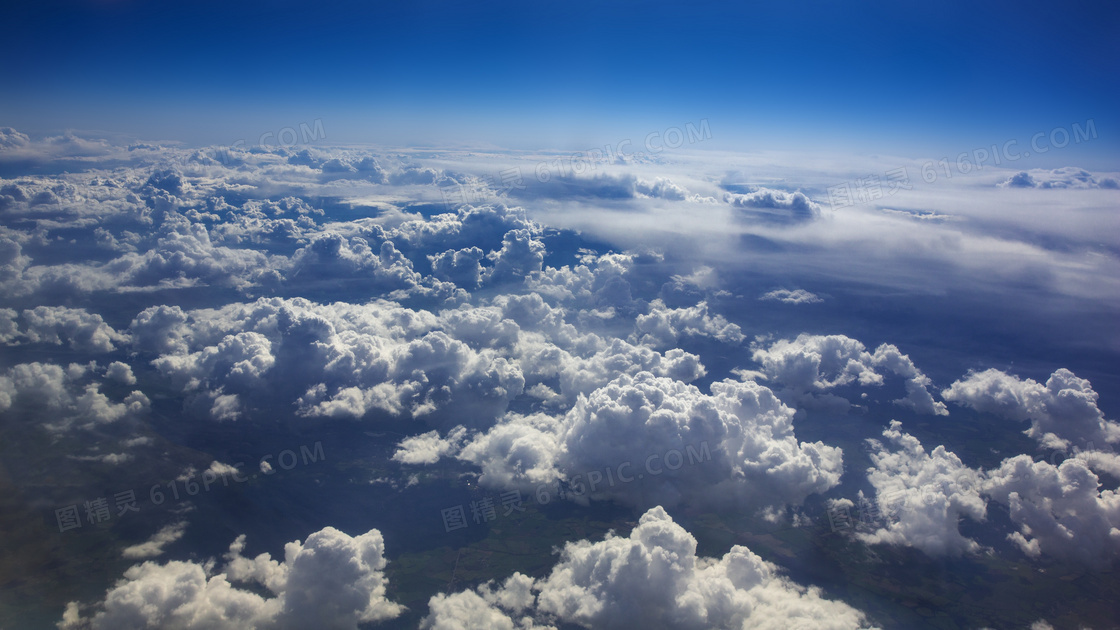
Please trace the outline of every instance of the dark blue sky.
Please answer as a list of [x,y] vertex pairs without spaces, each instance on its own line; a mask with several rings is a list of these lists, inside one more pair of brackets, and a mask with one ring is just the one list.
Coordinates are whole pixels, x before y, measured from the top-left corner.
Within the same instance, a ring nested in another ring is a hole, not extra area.
[[5,8],[0,123],[34,134],[69,129],[100,130],[197,143],[222,143],[321,118],[332,142],[455,143],[543,146],[594,142],[706,119],[725,148],[820,148],[917,153],[968,149],[1094,119],[1100,138],[1083,149],[1108,158],[1117,154],[1120,104],[1120,9],[1112,2],[881,2],[602,2],[528,3],[425,0],[418,2],[140,2],[136,0],[44,1]]

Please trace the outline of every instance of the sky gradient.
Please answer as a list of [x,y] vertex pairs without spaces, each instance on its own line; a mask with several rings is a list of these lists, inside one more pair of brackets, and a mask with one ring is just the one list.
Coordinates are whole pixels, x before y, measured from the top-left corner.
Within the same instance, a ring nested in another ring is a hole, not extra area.
[[1026,3],[764,2],[675,4],[662,2],[474,3],[441,0],[410,3],[194,2],[174,6],[130,0],[29,3],[6,10],[12,28],[0,46],[6,62],[0,71],[6,94],[0,112],[6,123],[31,134],[72,130],[131,134],[146,139],[214,145],[317,118],[325,120],[335,142],[492,144],[517,148],[583,146],[706,118],[718,127],[720,148],[740,150],[806,148],[919,155],[966,150],[1094,119],[1101,138],[1076,150],[1097,167],[1116,155],[1118,45],[1120,10],[1104,2]]

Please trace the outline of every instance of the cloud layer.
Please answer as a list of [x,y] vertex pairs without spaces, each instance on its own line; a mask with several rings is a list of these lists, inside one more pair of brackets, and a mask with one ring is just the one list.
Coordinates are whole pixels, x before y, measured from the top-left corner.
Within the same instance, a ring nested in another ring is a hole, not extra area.
[[558,621],[586,628],[757,628],[761,629],[799,627],[844,629],[868,627],[862,613],[842,603],[826,599],[818,589],[801,587],[780,575],[777,568],[739,544],[719,559],[696,556],[696,540],[659,507],[648,510],[628,537],[610,535],[604,540],[567,543],[547,578],[536,580],[516,573],[499,586],[485,585],[476,590],[435,596],[430,603],[431,612],[421,626],[431,630],[469,627],[516,628],[542,628]]

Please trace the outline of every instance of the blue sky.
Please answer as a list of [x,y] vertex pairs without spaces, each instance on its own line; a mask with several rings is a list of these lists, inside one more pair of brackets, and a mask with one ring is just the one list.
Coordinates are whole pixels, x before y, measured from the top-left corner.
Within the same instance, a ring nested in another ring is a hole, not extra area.
[[1120,9],[1106,2],[705,2],[685,4],[657,2],[480,3],[439,0],[405,3],[363,2],[238,2],[144,3],[133,0],[40,1],[9,9],[0,78],[5,86],[0,123],[33,133],[91,129],[196,144],[222,143],[300,122],[322,119],[335,142],[495,144],[505,146],[580,146],[708,117],[717,131],[716,143],[735,150],[787,148],[896,152],[921,155],[967,149],[1093,119],[1101,138],[1077,150],[1099,167],[1115,163],[1117,130]]

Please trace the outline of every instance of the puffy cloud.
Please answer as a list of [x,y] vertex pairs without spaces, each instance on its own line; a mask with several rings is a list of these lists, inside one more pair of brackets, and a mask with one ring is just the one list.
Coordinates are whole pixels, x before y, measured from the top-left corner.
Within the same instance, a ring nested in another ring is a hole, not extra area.
[[523,229],[537,235],[543,228],[528,218],[523,208],[495,204],[479,206],[461,206],[453,213],[440,214],[425,220],[420,219],[401,223],[390,235],[405,251],[419,250],[428,253],[436,253],[454,249],[476,247],[488,250],[501,248],[505,235],[512,230]]
[[837,629],[866,627],[865,614],[843,603],[824,599],[817,588],[806,589],[778,573],[778,568],[742,546],[736,545],[722,558],[701,558],[696,555],[696,540],[659,506],[643,514],[638,525],[626,538],[610,534],[601,542],[580,541],[566,544],[549,576],[536,581],[517,573],[496,589],[487,584],[477,590],[434,597],[430,604],[431,612],[421,625],[425,628],[450,628],[481,627],[475,623],[495,623],[495,627],[536,627],[556,621],[588,628],[774,628],[805,627]]
[[1097,451],[1084,451],[1056,465],[1043,461],[1034,461],[1025,454],[1004,460],[999,468],[989,472],[984,487],[985,493],[1008,508],[1010,519],[1020,528],[1007,537],[1028,556],[1036,558],[1043,554],[1073,561],[1096,568],[1104,568],[1120,556],[1120,488],[1102,488],[1102,480],[1098,473],[1107,473],[1113,480],[1120,476],[1120,455]]
[[935,401],[930,391],[932,380],[917,368],[908,355],[902,354],[896,346],[889,344],[882,344],[876,350],[872,357],[872,362],[876,367],[890,372],[905,379],[906,397],[893,402],[897,404],[911,408],[920,413],[935,415],[948,415],[948,411],[944,403]]
[[1036,559],[1044,555],[1096,568],[1105,568],[1120,556],[1120,488],[1102,488],[1102,481],[1120,476],[1120,455],[1102,451],[1079,451],[1057,465],[1021,454],[1003,460],[997,468],[987,471],[966,467],[956,455],[939,446],[928,454],[916,438],[901,431],[901,425],[895,420],[883,433],[888,445],[870,439],[872,467],[868,469],[868,479],[876,490],[876,504],[886,517],[885,524],[870,531],[857,531],[856,536],[868,543],[912,546],[932,555],[957,554],[982,550],[978,543],[960,534],[958,527],[962,517],[984,522],[989,499],[1003,506],[1015,528],[1006,538],[1027,556]]
[[756,190],[747,194],[728,193],[725,200],[734,207],[749,210],[751,216],[773,221],[786,222],[806,221],[818,218],[821,214],[821,209],[819,205],[809,199],[806,195],[799,191],[793,193],[761,187]]
[[1068,189],[1119,189],[1120,185],[1114,177],[1098,177],[1083,169],[1072,167],[1063,167],[1050,170],[1021,171],[999,184],[998,187],[1009,188]]
[[536,599],[530,591],[533,584],[533,579],[516,572],[500,588],[494,589],[490,583],[478,587],[477,591],[465,591],[449,595],[437,594],[429,601],[429,615],[420,623],[423,630],[492,630],[556,630],[553,625],[540,625],[528,614],[523,614],[525,610]]
[[[224,570],[216,573],[214,561],[198,562],[171,561],[161,565],[149,561],[129,568],[86,620],[80,619],[77,604],[68,605],[65,622],[74,628],[87,621],[93,630],[105,628],[255,629],[260,630],[317,627],[358,629],[359,625],[396,618],[404,608],[386,598],[384,542],[378,529],[353,537],[329,526],[310,535],[303,544],[297,541],[286,544],[283,562],[272,559],[267,552],[250,559],[242,555],[246,543],[243,535],[231,544]],[[259,583],[257,588],[238,588],[233,582]],[[266,589],[274,596],[265,598],[260,593]]]
[[635,180],[635,191],[640,194],[648,197],[675,200],[685,200],[689,195],[689,191],[683,187],[676,184],[668,179],[659,177],[654,180],[650,181],[639,179]]
[[818,303],[824,301],[819,296],[803,289],[790,290],[786,289],[776,289],[762,295],[759,299],[765,301],[778,301],[790,304],[805,304]]
[[142,351],[163,354],[184,354],[189,350],[186,338],[190,333],[190,328],[187,324],[189,316],[178,306],[169,306],[161,305],[147,308],[134,318],[130,326],[133,347]]
[[562,421],[546,414],[536,414],[525,416],[518,414],[509,414],[501,422],[482,433],[474,435],[456,456],[479,467],[487,485],[505,488],[530,488],[545,484],[554,484],[561,477],[560,462],[562,443]]
[[0,127],[0,149],[6,150],[25,147],[31,143],[29,136],[18,131],[10,127]]
[[472,247],[455,250],[448,250],[441,253],[428,256],[432,269],[433,276],[442,280],[450,281],[460,286],[470,289],[476,288],[482,279],[483,269],[480,263],[486,256],[479,247]]
[[521,329],[516,322],[505,317],[501,309],[496,307],[473,307],[463,305],[458,308],[442,311],[439,315],[440,322],[448,333],[475,348],[490,347],[510,347],[516,343]]
[[[645,371],[657,376],[670,378],[685,383],[693,381],[705,375],[706,371],[697,355],[676,348],[660,353],[647,347],[633,345],[616,338],[610,340],[604,347],[588,357],[574,356],[561,352],[558,363],[549,362],[558,368],[561,389],[561,393],[570,399],[579,394],[587,394],[609,382],[621,374],[632,375]],[[548,373],[537,372],[542,376]]]
[[[442,411],[454,400],[460,416],[470,410],[477,426],[489,425],[531,381],[559,380],[560,393],[568,403],[624,373],[650,372],[688,382],[705,374],[698,356],[676,348],[663,352],[615,338],[609,342],[591,333],[581,333],[565,319],[566,309],[549,306],[538,294],[506,295],[495,299],[493,305],[443,310],[438,316],[386,302],[357,305],[343,303],[319,304],[302,299],[262,299],[250,304],[232,304],[218,310],[183,311],[170,307],[153,307],[138,315],[131,326],[135,347],[163,350],[153,364],[180,389],[204,393],[215,415],[235,415],[239,406],[236,399],[218,399],[222,395],[257,396],[267,389],[281,396],[297,390],[300,413],[313,416],[360,417],[373,410],[426,418],[446,427],[461,423]],[[720,318],[697,311],[697,321],[719,334],[732,334],[736,329],[725,325]],[[524,331],[519,321],[537,330]]]
[[646,501],[673,505],[686,497],[695,502],[712,505],[739,504],[756,508],[801,502],[809,494],[823,492],[838,484],[842,468],[841,450],[820,443],[797,442],[792,428],[793,410],[782,404],[770,390],[754,382],[726,381],[713,384],[710,396],[676,379],[641,372],[633,376],[623,375],[583,397],[562,417],[511,414],[490,430],[475,435],[457,456],[482,468],[481,483],[526,489],[563,479],[578,496],[615,499],[635,505]]
[[632,254],[612,254],[596,256],[590,266],[582,264],[573,267],[547,268],[525,280],[525,285],[529,290],[554,303],[577,305],[582,308],[603,307],[621,307],[628,310],[634,302],[631,287],[627,277],[635,258]]
[[183,181],[182,174],[173,168],[155,169],[147,180],[146,184],[154,188],[166,191],[174,195],[181,195],[183,192]]
[[647,314],[638,316],[635,324],[636,330],[632,336],[637,342],[655,347],[675,346],[680,336],[708,336],[727,343],[738,344],[745,338],[738,325],[730,323],[721,315],[710,315],[706,301],[692,307],[675,309],[668,308],[663,301],[654,299]]
[[169,227],[165,235],[158,239],[154,247],[143,253],[130,253],[91,270],[94,275],[82,288],[88,289],[121,286],[152,287],[181,279],[190,279],[203,283],[245,288],[269,277],[268,271],[287,267],[287,260],[250,249],[236,249],[212,244],[206,225],[184,222]]
[[713,204],[718,203],[715,197],[691,194],[688,189],[667,178],[657,177],[651,181],[640,178],[634,179],[634,192],[639,196],[676,201],[687,201],[691,203],[702,203]]
[[171,378],[175,384],[184,389],[196,389],[209,381],[220,380],[234,385],[250,386],[259,381],[275,363],[270,340],[258,332],[242,332],[227,336],[218,344],[187,355],[165,355],[154,361],[153,365],[160,371]]
[[365,239],[357,236],[347,239],[337,234],[324,234],[314,238],[309,245],[299,250],[294,256],[289,279],[305,277],[320,283],[323,278],[360,277],[370,280],[387,293],[396,290],[413,290],[422,283],[422,276],[413,269],[412,263],[399,252],[391,241],[380,242],[375,251]]
[[14,293],[18,290],[22,291],[21,283],[26,269],[31,263],[31,258],[22,254],[22,245],[18,242],[0,234],[0,286],[6,290]]
[[[498,356],[491,349],[475,353],[465,344],[439,331],[434,331],[419,339],[391,348],[376,366],[380,376],[376,385],[343,387],[330,395],[325,387],[311,389],[301,400],[301,413],[316,416],[360,417],[369,411],[377,409],[396,415],[404,413],[414,416],[426,416],[445,406],[460,393],[461,413],[469,404],[465,396],[468,392],[478,406],[501,410],[513,398],[521,394],[525,381],[518,364]],[[490,413],[468,414],[476,422],[486,422]]]
[[448,455],[456,451],[466,434],[466,429],[462,427],[457,427],[450,432],[446,439],[440,437],[438,431],[432,431],[415,436],[409,437],[402,440],[392,458],[393,460],[406,464],[433,464],[439,461],[441,457]]
[[1044,385],[1030,379],[1024,379],[993,369],[970,373],[963,379],[955,382],[942,393],[943,398],[972,408],[983,413],[992,413],[1012,420],[1029,421],[1032,425],[1024,432],[1048,448],[1110,449],[1120,441],[1120,423],[1106,419],[1097,405],[1098,396],[1088,380],[1079,378],[1069,370],[1062,368],[1054,372]]
[[[881,344],[872,355],[860,341],[841,335],[825,336],[802,334],[793,340],[780,340],[765,348],[756,344],[752,357],[762,365],[762,372],[769,379],[785,387],[783,394],[801,403],[813,404],[819,401],[817,396],[832,388],[856,384],[863,386],[878,386],[884,383],[883,373],[889,373],[905,378],[906,397],[893,401],[897,404],[910,407],[921,413],[936,415],[948,415],[944,403],[935,401],[929,391],[931,380],[919,370],[909,358],[891,344]],[[846,409],[847,401],[827,394],[824,401],[839,401]]]
[[356,173],[356,169],[347,162],[337,158],[333,158],[323,163],[320,168],[324,173],[341,174]]
[[32,309],[23,310],[22,316],[25,326],[20,336],[30,342],[37,343],[67,344],[75,350],[91,352],[112,352],[115,348],[114,343],[128,343],[128,337],[107,325],[99,314],[89,312],[84,309],[77,309],[59,306],[39,306]]
[[141,391],[134,391],[116,403],[100,391],[100,383],[89,378],[89,369],[73,363],[66,369],[54,364],[33,362],[15,365],[0,376],[0,411],[10,411],[34,418],[36,422],[45,422],[43,426],[53,432],[63,432],[73,427],[90,428],[147,412],[150,407],[150,400]]
[[858,536],[866,542],[912,546],[931,555],[957,555],[981,550],[979,543],[961,535],[958,526],[963,516],[982,522],[986,517],[986,502],[980,494],[983,483],[982,472],[967,467],[957,456],[940,445],[928,454],[918,439],[901,431],[901,423],[892,420],[890,427],[882,432],[888,444],[870,439],[872,467],[868,469],[868,479],[876,490],[876,501],[881,510],[889,515],[887,524],[870,533],[862,533]]
[[197,352],[183,355],[164,355],[153,361],[154,367],[171,380],[173,385],[186,392],[201,391],[209,407],[209,414],[217,420],[234,420],[241,416],[241,405],[237,394],[254,389],[276,362],[269,339],[260,333],[252,332],[243,332],[227,336],[215,346],[209,346]]
[[18,319],[18,312],[13,309],[4,308],[0,308],[0,343],[9,344],[15,343],[20,336]]
[[1018,173],[1000,184],[1002,187],[1021,188],[1033,188],[1037,186],[1037,182],[1033,179],[1029,173],[1024,171]]
[[210,575],[209,566],[192,562],[172,561],[162,565],[148,562],[132,567],[125,572],[124,579],[108,592],[98,611],[85,621],[75,613],[74,602],[68,608],[64,628],[90,627],[94,630],[113,628],[212,628],[217,630],[243,628],[268,628],[270,621],[278,616],[276,600],[267,600],[252,592],[238,589],[229,583],[224,574]]
[[396,186],[415,185],[426,185],[435,184],[444,181],[446,175],[441,171],[428,167],[411,164],[402,166],[398,171],[389,174],[389,183]]
[[866,542],[912,546],[932,555],[957,554],[981,550],[978,543],[960,534],[958,527],[962,517],[984,522],[989,499],[1003,506],[1015,528],[1006,538],[1027,556],[1036,559],[1044,555],[1096,568],[1104,568],[1120,556],[1120,488],[1101,487],[1105,479],[1120,478],[1120,455],[1102,451],[1081,450],[1058,464],[1034,460],[1027,454],[1004,459],[997,468],[987,471],[970,468],[941,445],[928,454],[916,438],[901,431],[901,424],[894,420],[883,433],[889,445],[870,439],[872,464],[867,477],[876,490],[878,507],[888,517],[887,524],[870,532],[861,532],[856,535]]
[[120,361],[115,361],[110,364],[106,370],[106,378],[128,385],[133,385],[137,382],[130,366]]
[[493,266],[489,273],[489,280],[496,282],[520,280],[534,272],[541,272],[544,260],[545,246],[531,231],[524,229],[510,230],[504,235],[502,248],[488,256],[493,262]]
[[765,348],[756,348],[752,358],[761,365],[767,377],[791,389],[799,391],[821,391],[857,382],[861,385],[876,385],[882,383],[882,376],[876,372],[871,364],[871,357],[864,345],[857,340],[841,335],[822,336],[802,334],[793,340],[780,340]]
[[[502,413],[510,400],[520,395],[526,382],[516,359],[507,355],[518,337],[518,326],[493,307],[450,309],[439,314],[408,309],[391,302],[318,304],[304,299],[263,298],[252,304],[233,303],[220,309],[184,312],[170,308],[148,309],[133,322],[133,333],[145,346],[162,345],[165,351],[152,364],[184,391],[203,393],[213,416],[235,417],[246,397],[297,395],[299,413],[309,416],[360,417],[375,409],[390,414],[424,417],[440,423],[469,412],[476,422],[486,423]],[[161,330],[174,330],[173,342],[161,341]],[[448,407],[453,400],[458,406],[454,415]]]
[[323,210],[311,206],[299,198],[287,197],[279,200],[245,201],[239,209],[226,203],[224,197],[209,198],[205,204],[208,212],[204,214],[192,209],[184,213],[193,221],[215,221],[210,231],[211,239],[216,243],[227,245],[255,244],[259,245],[280,244],[305,244],[318,229],[312,215],[323,215]]

